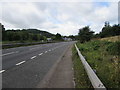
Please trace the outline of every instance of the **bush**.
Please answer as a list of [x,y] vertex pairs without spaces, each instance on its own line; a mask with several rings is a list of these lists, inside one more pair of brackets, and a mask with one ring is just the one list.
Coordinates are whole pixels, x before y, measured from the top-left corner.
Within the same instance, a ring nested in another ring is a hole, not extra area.
[[106,50],[109,54],[114,55],[120,55],[120,42],[113,42],[115,43],[111,43],[107,46]]

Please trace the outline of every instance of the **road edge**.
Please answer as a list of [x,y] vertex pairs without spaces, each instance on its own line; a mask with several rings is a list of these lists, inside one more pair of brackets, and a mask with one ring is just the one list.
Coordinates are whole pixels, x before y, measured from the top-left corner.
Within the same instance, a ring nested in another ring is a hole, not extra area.
[[[71,47],[71,45],[68,46],[65,51],[63,52],[62,55],[59,57],[59,59],[55,62],[55,64],[52,66],[52,68],[49,70],[48,73],[45,75],[45,77],[40,81],[40,83],[36,86],[36,88],[48,88],[46,87],[49,84],[50,79],[54,73],[55,72],[57,65],[60,63],[61,60],[62,60],[62,57],[65,55],[65,53],[68,51],[69,48]],[[73,45],[73,44],[72,44]]]

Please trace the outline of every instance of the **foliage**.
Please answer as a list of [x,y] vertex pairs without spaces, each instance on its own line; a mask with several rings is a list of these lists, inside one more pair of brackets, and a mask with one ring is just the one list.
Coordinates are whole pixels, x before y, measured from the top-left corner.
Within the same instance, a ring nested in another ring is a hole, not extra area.
[[62,41],[63,41],[61,34],[57,33],[55,36],[54,38],[53,36],[53,40]]
[[109,25],[109,22],[105,22],[104,28],[103,26],[101,33],[100,31],[100,33],[95,35],[95,38],[98,37],[104,38],[105,37],[115,36],[120,35],[120,24],[116,25],[118,24],[116,24],[112,26]]
[[83,65],[82,66],[82,62],[80,60],[76,50],[75,51],[75,47],[73,47],[72,50],[72,58],[73,62],[74,74],[75,79],[73,80],[75,80],[75,84],[76,86],[74,87],[79,88],[92,88],[92,86],[90,82],[86,72]]
[[119,76],[120,70],[120,61],[119,61],[120,59],[118,55],[118,52],[117,52],[119,49],[118,50],[120,42],[115,42],[101,41],[95,40],[97,41],[93,41],[87,42],[83,44],[77,43],[77,45],[91,67],[96,70],[96,73],[100,79],[107,88],[117,88],[119,87],[120,89],[120,80]]
[[112,43],[107,46],[106,51],[108,51],[109,54],[114,55],[120,55],[120,42],[114,42],[116,43]]
[[47,40],[47,36],[48,37],[54,36],[54,35],[45,31],[41,31],[36,29],[29,29],[15,30],[5,30],[3,27],[2,29],[2,34],[3,32],[2,39],[4,41],[21,41],[22,42],[30,40],[31,41],[39,41],[43,40],[46,41]]
[[79,29],[79,35],[78,33],[81,44],[82,43],[83,43],[90,40],[93,36],[93,33],[95,32],[91,31],[90,30],[89,26],[85,26],[87,27],[83,27],[82,29]]

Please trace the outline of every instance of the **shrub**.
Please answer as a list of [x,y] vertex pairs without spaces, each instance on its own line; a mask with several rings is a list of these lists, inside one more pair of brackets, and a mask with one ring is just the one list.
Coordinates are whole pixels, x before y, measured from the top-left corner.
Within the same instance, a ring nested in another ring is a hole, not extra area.
[[106,50],[109,54],[114,55],[120,55],[120,42],[113,42],[115,43],[111,43],[107,46]]

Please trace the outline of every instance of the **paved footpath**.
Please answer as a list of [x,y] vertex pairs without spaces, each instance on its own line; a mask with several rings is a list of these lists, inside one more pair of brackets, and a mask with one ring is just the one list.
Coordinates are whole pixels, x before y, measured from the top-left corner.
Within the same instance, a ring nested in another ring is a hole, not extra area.
[[43,80],[37,87],[38,88],[74,88],[74,82],[73,78],[74,76],[74,72],[72,68],[73,67],[72,62],[72,46],[70,46],[59,61],[54,67],[54,69],[50,71],[50,72]]

